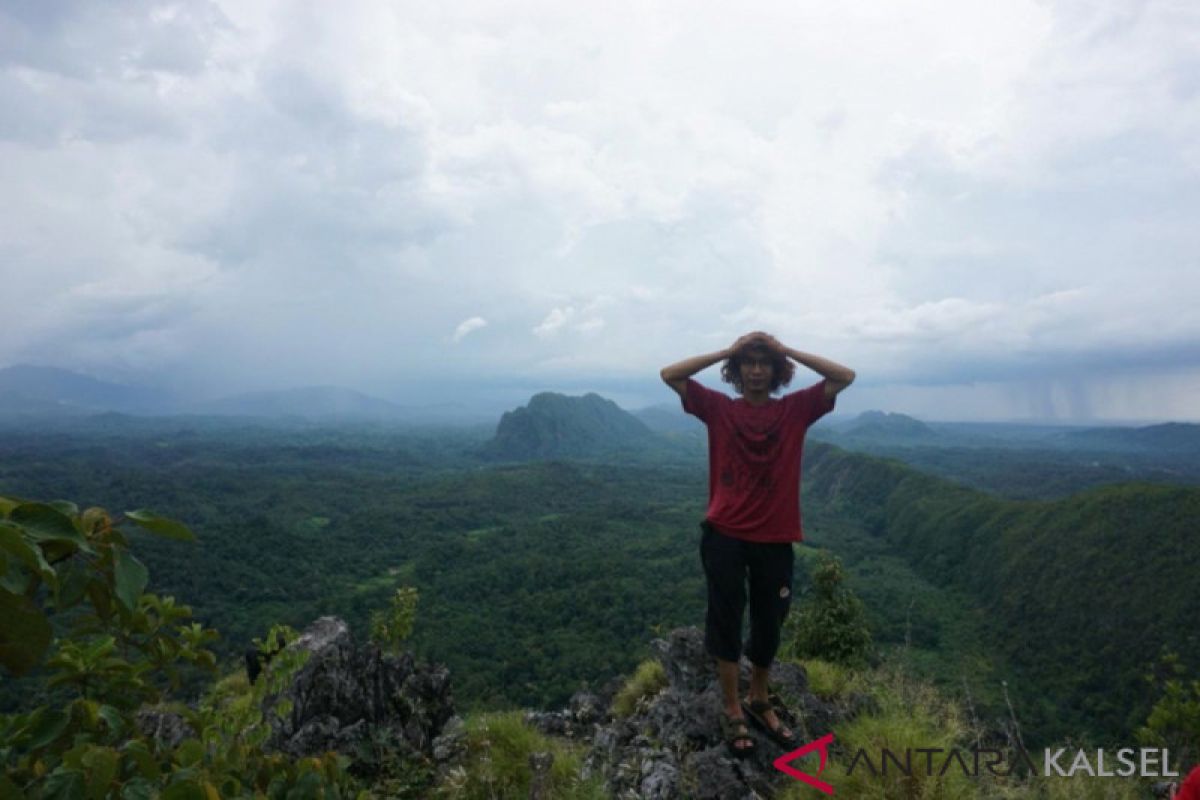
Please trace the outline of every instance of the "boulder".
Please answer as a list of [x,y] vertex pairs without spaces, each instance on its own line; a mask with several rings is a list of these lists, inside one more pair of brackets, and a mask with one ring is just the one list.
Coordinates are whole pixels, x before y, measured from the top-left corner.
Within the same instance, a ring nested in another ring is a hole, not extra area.
[[[432,758],[434,741],[454,714],[448,669],[441,665],[418,662],[408,652],[398,655],[384,654],[374,645],[355,646],[346,622],[336,617],[321,617],[310,625],[286,650],[308,652],[308,658],[283,691],[264,700],[264,710],[272,723],[270,747],[299,757],[334,750],[350,754],[366,737],[383,735],[410,752]],[[291,711],[281,716],[273,710],[286,699]]]

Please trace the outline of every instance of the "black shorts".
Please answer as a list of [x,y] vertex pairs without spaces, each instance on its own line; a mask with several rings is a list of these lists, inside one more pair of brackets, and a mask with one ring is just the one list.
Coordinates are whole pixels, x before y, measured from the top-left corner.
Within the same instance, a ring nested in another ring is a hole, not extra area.
[[781,629],[791,604],[794,555],[791,543],[768,543],[747,541],[721,534],[706,519],[701,525],[702,533],[700,551],[707,583],[708,601],[705,632],[705,649],[715,658],[736,662],[743,651],[741,637],[743,613],[749,597],[750,635],[744,651],[753,664],[765,668],[771,666],[779,646]]

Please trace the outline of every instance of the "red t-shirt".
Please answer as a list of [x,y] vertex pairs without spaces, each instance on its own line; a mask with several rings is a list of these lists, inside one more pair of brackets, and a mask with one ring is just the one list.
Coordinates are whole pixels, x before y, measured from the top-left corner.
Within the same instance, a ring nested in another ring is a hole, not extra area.
[[684,410],[702,420],[708,428],[710,497],[706,517],[721,532],[741,539],[764,542],[787,542],[803,540],[800,501],[801,460],[805,435],[809,426],[834,408],[834,400],[825,398],[825,380],[756,407],[741,398],[735,400],[689,379],[683,403]]
[[1196,766],[1188,775],[1175,796],[1175,800],[1200,800],[1200,766]]

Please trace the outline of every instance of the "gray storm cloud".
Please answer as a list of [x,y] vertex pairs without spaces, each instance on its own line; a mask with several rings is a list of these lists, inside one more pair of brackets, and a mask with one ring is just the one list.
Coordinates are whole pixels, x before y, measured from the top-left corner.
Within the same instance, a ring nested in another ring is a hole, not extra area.
[[46,363],[203,394],[335,382],[397,398],[433,396],[430,377],[525,389],[596,386],[655,401],[655,371],[665,362],[725,345],[746,329],[766,328],[788,342],[856,366],[856,403],[941,417],[1200,418],[1189,397],[1200,380],[1200,270],[1200,143],[1200,12],[1183,4],[912,2],[849,10],[833,3],[770,3],[732,19],[728,5],[663,2],[595,6],[379,3],[146,2],[5,3],[0,16],[0,214],[0,276],[10,298],[0,363]]

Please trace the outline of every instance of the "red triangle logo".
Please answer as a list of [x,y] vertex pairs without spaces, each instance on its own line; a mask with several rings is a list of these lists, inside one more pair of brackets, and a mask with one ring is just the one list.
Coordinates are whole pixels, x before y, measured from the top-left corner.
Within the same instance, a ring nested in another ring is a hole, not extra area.
[[833,733],[829,733],[819,739],[804,745],[799,748],[781,756],[773,762],[775,768],[804,783],[815,788],[824,793],[830,795],[834,795],[834,787],[812,775],[800,771],[791,766],[790,762],[802,757],[815,750],[820,752],[820,761],[816,772],[817,776],[824,771],[827,765],[828,755],[827,749],[834,739]]

